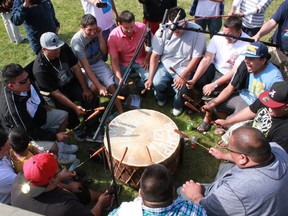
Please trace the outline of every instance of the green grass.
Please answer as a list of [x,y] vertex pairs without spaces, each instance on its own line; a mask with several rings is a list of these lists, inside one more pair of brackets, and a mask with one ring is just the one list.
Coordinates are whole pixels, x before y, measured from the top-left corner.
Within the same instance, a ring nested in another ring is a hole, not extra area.
[[[192,179],[201,182],[211,182],[216,174],[219,161],[208,155],[206,150],[198,146],[195,150],[191,150],[189,144],[184,146],[183,162],[178,168],[174,176],[176,188],[181,185],[187,180]],[[153,109],[162,112],[172,119],[176,123],[180,130],[184,131],[189,137],[196,136],[200,142],[208,146],[213,146],[221,138],[214,136],[213,131],[214,128],[205,135],[199,133],[195,131],[187,131],[186,128],[187,123],[191,122],[194,128],[201,122],[203,115],[194,113],[190,115],[185,113],[176,118],[172,116],[171,112],[172,106],[172,100],[163,108],[158,107],[151,91],[143,100],[142,108]],[[79,0],[52,0],[56,11],[57,17],[61,24],[60,38],[69,43],[74,33],[78,31],[80,25],[79,23],[80,19],[83,14],[83,10]],[[10,43],[4,27],[3,22],[0,22],[0,68],[9,63],[18,63],[24,66],[36,58],[28,43],[16,45]],[[111,173],[101,164],[96,163],[92,160],[90,160],[81,167],[86,171],[87,177],[95,179],[93,186],[97,189],[103,190],[108,186],[111,179]],[[119,13],[126,8],[135,14],[137,22],[142,20],[142,5],[136,0],[114,0]],[[94,146],[92,143],[78,143],[80,148],[78,156],[81,160],[85,160],[88,156],[88,149]],[[120,195],[120,202],[126,200],[130,200],[137,195],[137,192],[126,186]],[[266,20],[268,20],[283,0],[274,0],[266,12]],[[178,0],[178,5],[184,8],[188,14],[192,0]],[[232,0],[225,2],[225,15],[230,8]],[[101,99],[102,103],[106,106],[107,100]],[[270,36],[266,36],[262,39],[266,42]],[[21,32],[25,35],[23,26],[21,26]],[[72,137],[69,142],[76,142]]]

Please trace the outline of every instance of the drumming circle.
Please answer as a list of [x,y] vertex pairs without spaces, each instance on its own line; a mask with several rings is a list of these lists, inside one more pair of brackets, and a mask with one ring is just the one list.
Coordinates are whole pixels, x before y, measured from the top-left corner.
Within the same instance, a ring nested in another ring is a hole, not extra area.
[[[179,146],[180,135],[173,131],[179,127],[167,116],[157,111],[145,109],[134,110],[128,111],[118,116],[109,123],[109,132],[113,162],[114,172],[115,177],[124,183],[136,189],[139,187],[140,176],[146,167],[153,163],[160,163],[164,165],[174,173],[179,162],[180,149]],[[106,153],[109,157],[107,142],[105,135],[104,143],[106,147]]]

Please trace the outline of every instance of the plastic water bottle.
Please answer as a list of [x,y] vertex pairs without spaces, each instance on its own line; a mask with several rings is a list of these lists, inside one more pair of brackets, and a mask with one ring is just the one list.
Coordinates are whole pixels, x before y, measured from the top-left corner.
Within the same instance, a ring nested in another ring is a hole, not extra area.
[[69,168],[70,171],[75,171],[80,163],[80,161],[77,157],[76,159],[71,165]]

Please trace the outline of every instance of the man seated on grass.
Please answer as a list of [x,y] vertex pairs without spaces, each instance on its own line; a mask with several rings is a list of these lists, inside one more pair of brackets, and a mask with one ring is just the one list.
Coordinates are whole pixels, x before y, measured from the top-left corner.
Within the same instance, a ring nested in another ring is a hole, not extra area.
[[[3,127],[7,134],[15,127],[22,127],[35,142],[35,145],[43,147],[45,151],[50,151],[58,155],[58,150],[66,149],[72,153],[77,151],[78,147],[74,145],[67,145],[63,143],[68,137],[65,131],[68,119],[68,116],[66,111],[55,109],[47,105],[33,82],[30,82],[28,73],[18,64],[10,64],[3,67],[1,71],[2,73],[2,89],[0,99],[2,102],[0,106],[0,119]],[[76,155],[68,154],[62,154],[58,156],[59,162],[64,164],[71,163],[76,159]],[[54,141],[49,143],[39,142],[41,141]]]
[[177,199],[173,201],[174,189],[173,178],[171,172],[164,166],[160,164],[153,164],[146,168],[141,177],[140,182],[139,197],[131,202],[125,202],[120,205],[120,207],[111,212],[108,216],[125,216],[160,215],[172,215],[195,216],[206,215],[205,210],[201,206],[194,203],[190,201],[184,201],[180,195]]
[[[252,42],[247,48],[245,54],[245,60],[241,63],[228,86],[215,98],[202,107],[205,112],[205,116],[202,124],[203,128],[198,128],[199,131],[205,131],[209,129],[213,111],[216,111],[216,115],[220,118],[229,118],[237,113],[254,102],[262,92],[271,89],[273,83],[279,81],[283,81],[283,77],[280,71],[269,61],[270,55],[267,48],[263,43],[259,42]],[[223,130],[220,128],[216,128],[215,133],[216,135],[223,134]]]
[[[212,37],[207,47],[207,50],[196,71],[193,75],[192,79],[188,81],[188,89],[195,88],[201,92],[200,96],[204,95],[209,96],[214,92],[218,92],[222,90],[227,84],[230,80],[234,72],[239,64],[243,58],[239,55],[244,52],[249,44],[250,43],[240,40],[238,40],[237,37],[243,37],[248,38],[249,36],[242,31],[242,18],[235,16],[231,16],[226,19],[224,23],[222,33],[226,35],[233,36],[231,37],[225,37],[216,35]],[[205,129],[205,125],[201,126],[200,124],[199,130]]]
[[[86,109],[91,109],[96,108],[96,99],[87,85],[85,78],[78,63],[78,59],[67,44],[60,40],[56,34],[51,32],[47,32],[41,35],[40,41],[42,48],[34,62],[33,69],[33,73],[36,83],[41,90],[49,93],[54,100],[55,106],[60,109],[66,110],[69,114],[68,128],[71,129],[77,126],[79,123],[78,117],[82,116],[87,117]],[[81,104],[79,105],[75,102],[77,101]]]
[[[205,51],[206,45],[205,37],[202,33],[177,29],[172,34],[170,29],[165,30],[162,37],[158,37],[159,29],[153,38],[152,43],[153,50],[150,59],[149,76],[147,81],[145,84],[146,89],[151,89],[153,83],[154,94],[158,101],[158,105],[162,107],[168,102],[168,89],[172,88],[175,93],[172,112],[174,116],[179,116],[183,113],[184,100],[181,95],[187,91],[185,79],[190,79],[192,74],[196,69]],[[171,24],[180,12],[178,26],[185,27],[197,29],[201,29],[201,27],[194,23],[187,21],[185,10],[179,7],[174,7],[169,10],[168,17],[169,23]],[[169,69],[171,66],[181,77]],[[167,38],[171,32],[171,38]]]
[[[287,205],[288,195],[287,191],[288,177],[288,160],[287,153],[276,143],[269,143],[263,134],[258,129],[250,127],[240,127],[232,132],[229,142],[229,146],[225,152],[214,147],[210,148],[209,153],[218,159],[231,161],[236,164],[231,167],[228,163],[224,164],[219,170],[217,179],[209,185],[202,185],[192,180],[186,182],[178,192],[182,191],[183,196],[187,196],[190,200],[203,206],[208,215],[217,215],[221,216],[226,215],[287,215]],[[227,166],[231,168],[224,172]]]
[[219,119],[214,122],[224,127],[231,126],[227,132],[222,136],[222,139],[226,144],[227,145],[230,134],[233,130],[243,124],[248,123],[247,120],[253,119],[252,124],[249,120],[249,124],[258,129],[266,136],[269,142],[277,142],[288,154],[288,138],[287,134],[288,128],[288,82],[275,82],[270,90],[264,92],[260,94],[258,99],[252,104],[248,107],[245,108],[235,115],[228,119]]
[[87,209],[74,194],[69,191],[65,190],[58,186],[59,183],[65,181],[71,177],[64,168],[60,172],[57,161],[53,155],[49,153],[42,153],[33,156],[23,165],[23,173],[18,174],[13,183],[11,195],[11,205],[17,207],[30,211],[44,215],[51,216],[74,215],[84,216],[89,215],[101,215],[102,210],[108,207],[111,203],[111,197],[108,192],[102,193],[104,194],[96,193],[99,195],[94,197],[88,192],[85,198],[91,201],[97,202],[91,210]]
[[[139,22],[135,22],[135,17],[133,13],[127,10],[121,12],[117,19],[118,26],[112,30],[109,36],[108,41],[108,51],[110,58],[112,69],[115,74],[117,83],[120,83],[127,68],[135,52],[137,47],[141,40],[143,35],[146,30],[145,24]],[[131,69],[137,73],[140,77],[136,84],[139,92],[144,89],[144,82],[148,79],[148,74],[149,62],[151,53],[149,52],[146,53],[144,47],[143,47],[137,56],[135,61],[132,65]],[[123,93],[126,97],[129,92],[127,88],[123,87]]]
[[0,125],[0,203],[9,204],[10,204],[11,200],[11,192],[12,184],[16,176],[16,172],[15,174],[11,161],[9,159],[8,154],[10,147],[10,143],[7,135]]
[[[96,18],[90,14],[85,14],[81,19],[81,28],[73,37],[71,41],[71,47],[74,53],[77,57],[79,59],[80,63],[89,79],[88,84],[89,88],[97,95],[98,94],[105,96],[107,96],[108,92],[112,94],[115,93],[116,89],[114,81],[114,75],[109,67],[103,60],[103,55],[107,53],[107,46],[105,41],[102,35],[102,28],[98,27]],[[116,99],[115,105],[120,115],[123,111],[120,99]]]

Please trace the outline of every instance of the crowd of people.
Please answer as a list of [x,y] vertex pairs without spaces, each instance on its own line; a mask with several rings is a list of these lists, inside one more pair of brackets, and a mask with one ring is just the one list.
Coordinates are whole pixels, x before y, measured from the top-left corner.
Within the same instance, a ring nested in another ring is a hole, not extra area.
[[[113,203],[113,193],[107,190],[103,193],[90,189],[87,185],[75,180],[76,172],[62,167],[77,160],[78,145],[66,143],[72,131],[77,140],[103,143],[103,136],[93,137],[99,123],[98,117],[90,118],[99,106],[99,96],[114,95],[119,84],[123,84],[119,93],[127,98],[130,93],[128,81],[123,78],[128,69],[138,77],[135,82],[137,93],[145,97],[145,91],[152,90],[159,107],[165,106],[169,100],[173,100],[172,114],[176,117],[184,114],[185,106],[183,94],[190,95],[192,104],[203,112],[203,120],[197,129],[200,133],[210,130],[212,124],[218,125],[213,133],[223,136],[216,147],[209,148],[209,154],[222,161],[214,182],[208,184],[189,180],[176,190],[172,174],[165,166],[158,164],[149,165],[141,176],[139,196],[130,202],[124,202],[108,215],[280,215],[285,215],[288,195],[285,189],[288,182],[288,139],[286,133],[288,125],[288,84],[287,80],[288,66],[288,0],[283,1],[268,22],[264,23],[265,11],[273,0],[234,0],[221,32],[224,1],[193,0],[189,14],[195,16],[195,22],[189,21],[183,8],[177,6],[177,0],[138,0],[143,6],[143,22],[138,22],[131,10],[125,10],[118,13],[114,0],[80,0],[85,12],[80,21],[80,28],[67,44],[58,34],[60,26],[51,0],[2,0],[0,10],[10,41],[20,44],[27,39],[20,35],[18,26],[24,24],[28,41],[35,55],[34,61],[24,67],[16,63],[11,63],[1,68],[0,121],[0,202],[44,215],[99,215]],[[278,46],[268,47],[259,39],[277,27],[271,41]],[[109,116],[110,120],[124,112],[121,101],[118,97],[115,102],[116,112]],[[147,40],[132,63],[131,60],[145,34],[150,34],[151,41]],[[211,38],[207,44],[204,31],[208,27]],[[92,202],[96,204],[89,210],[85,205]],[[162,20],[166,9],[169,10],[166,21]],[[185,31],[187,27],[194,31]],[[106,63],[110,57],[110,65]]]

